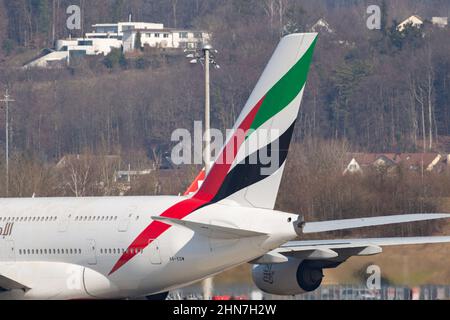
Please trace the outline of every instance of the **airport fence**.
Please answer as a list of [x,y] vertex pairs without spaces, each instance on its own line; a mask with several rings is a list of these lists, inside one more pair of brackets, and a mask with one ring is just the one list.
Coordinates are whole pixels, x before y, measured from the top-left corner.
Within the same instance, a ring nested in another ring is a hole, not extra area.
[[[290,296],[279,296],[267,294],[262,292],[255,287],[250,285],[234,285],[230,286],[219,286],[214,289],[213,294],[213,299],[218,300],[450,300],[450,286],[427,285],[415,287],[397,286],[385,286],[378,290],[370,290],[365,287],[352,285],[329,285],[321,287],[316,291],[300,295]],[[203,300],[203,295],[201,287],[194,286],[174,291],[169,294],[169,299],[174,300]]]

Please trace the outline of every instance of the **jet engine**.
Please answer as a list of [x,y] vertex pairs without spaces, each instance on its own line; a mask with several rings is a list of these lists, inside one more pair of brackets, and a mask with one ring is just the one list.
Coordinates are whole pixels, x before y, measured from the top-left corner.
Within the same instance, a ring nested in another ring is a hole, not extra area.
[[266,293],[278,295],[295,295],[313,291],[317,289],[321,285],[323,277],[323,269],[312,261],[294,259],[290,259],[286,262],[277,264],[262,264],[254,266],[252,272],[253,281],[258,288]]

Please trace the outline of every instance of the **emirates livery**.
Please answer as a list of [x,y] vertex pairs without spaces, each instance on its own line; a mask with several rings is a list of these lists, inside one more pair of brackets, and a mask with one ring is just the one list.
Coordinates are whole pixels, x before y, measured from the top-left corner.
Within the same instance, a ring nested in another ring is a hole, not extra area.
[[[275,203],[318,34],[291,34],[282,39],[245,106],[233,130],[200,187],[194,194],[185,196],[136,197],[1,199],[0,205],[0,299],[114,299],[163,297],[169,291],[186,286],[244,263],[254,264],[253,277],[257,286],[265,292],[282,295],[298,294],[314,290],[320,286],[325,268],[335,268],[350,257],[379,254],[384,246],[450,242],[450,237],[399,238],[313,241],[301,241],[304,234],[436,219],[449,218],[450,214],[425,214],[390,216],[319,222],[303,222],[298,215],[273,210]],[[264,161],[267,154],[277,159],[276,164]],[[244,139],[238,132],[245,132]]]

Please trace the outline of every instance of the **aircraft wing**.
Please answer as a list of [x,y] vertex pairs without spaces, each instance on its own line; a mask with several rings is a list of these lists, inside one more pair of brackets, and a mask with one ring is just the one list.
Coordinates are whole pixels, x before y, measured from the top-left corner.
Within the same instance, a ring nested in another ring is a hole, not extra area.
[[365,256],[378,254],[382,252],[382,247],[389,246],[412,245],[429,244],[446,243],[450,243],[450,237],[447,236],[437,237],[402,237],[394,238],[352,239],[330,240],[319,240],[297,241],[292,241],[285,244],[269,253],[269,255],[281,255],[289,257],[294,257],[300,259],[308,259],[334,261],[344,261],[352,256]]
[[379,226],[391,224],[395,224],[413,222],[450,218],[450,214],[441,214],[438,213],[434,214],[410,214],[387,216],[352,219],[337,220],[318,222],[309,222],[304,224],[303,229],[303,233],[307,234],[310,233],[317,233],[352,229],[366,227]]

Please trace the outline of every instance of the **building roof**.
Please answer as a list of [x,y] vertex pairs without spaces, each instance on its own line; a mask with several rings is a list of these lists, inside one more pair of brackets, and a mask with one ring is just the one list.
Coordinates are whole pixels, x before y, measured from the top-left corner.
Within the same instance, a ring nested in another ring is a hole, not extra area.
[[400,154],[396,153],[348,153],[346,158],[348,164],[351,160],[355,159],[357,163],[361,166],[370,166],[374,164],[377,160],[382,159],[388,162],[393,165],[402,163],[408,167],[412,167],[421,166],[423,161],[424,166],[428,166],[434,162],[440,155],[437,153],[404,153]]
[[133,32],[157,32],[161,33],[166,32],[184,32],[203,33],[207,33],[206,31],[202,30],[181,29],[177,28],[173,28],[153,29],[137,28],[133,28],[131,29],[125,30],[123,31],[124,33],[132,31]]
[[348,161],[350,161],[354,158],[358,163],[359,165],[363,166],[367,166],[372,165],[379,159],[383,159],[390,162],[394,164],[398,163],[400,160],[400,156],[399,154],[391,153],[351,153],[347,154],[347,156]]
[[411,24],[414,26],[423,25],[423,24],[425,20],[419,16],[417,15],[412,15],[400,23],[397,27],[398,30],[401,31],[405,28],[406,25]]
[[330,26],[330,25],[324,18],[320,18],[311,28],[311,31],[318,32],[321,28],[329,33],[333,33],[334,31]]

